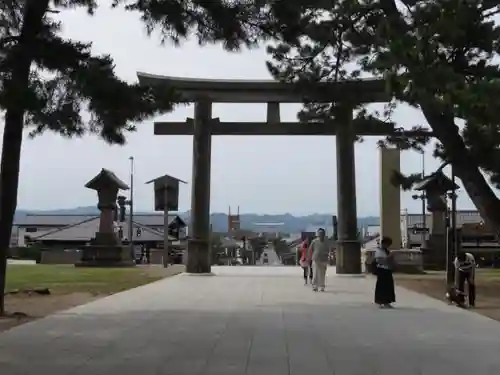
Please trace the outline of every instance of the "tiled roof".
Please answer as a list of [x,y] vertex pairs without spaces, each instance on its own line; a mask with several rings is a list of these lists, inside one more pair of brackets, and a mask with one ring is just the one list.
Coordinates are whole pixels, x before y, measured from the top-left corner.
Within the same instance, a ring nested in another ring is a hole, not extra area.
[[[77,223],[42,234],[38,236],[32,236],[33,240],[70,241],[89,241],[95,237],[95,233],[99,230],[99,217],[92,217],[94,218],[89,218]],[[147,227],[140,223],[134,222],[134,240],[141,241],[163,241],[163,233],[160,232]],[[125,239],[128,234],[128,227],[127,223],[122,223],[123,235]],[[140,237],[137,236],[138,228],[142,229]],[[175,237],[170,237],[170,240],[175,240]]]
[[103,186],[116,186],[122,190],[128,190],[129,186],[126,183],[116,176],[116,174],[108,169],[103,168],[98,175],[97,175],[84,185],[85,187],[96,190]]
[[35,214],[28,214],[25,216],[23,216],[17,219],[14,224],[15,225],[23,227],[31,226],[35,227],[42,226],[51,226],[58,227],[70,225],[92,218],[98,217],[98,215],[57,215]]
[[[63,214],[59,215],[49,214],[28,214],[20,218],[13,224],[17,226],[28,227],[39,227],[43,226],[62,227],[79,223],[92,218],[97,218],[98,214],[92,215],[81,215]],[[146,226],[163,226],[163,214],[134,214],[134,221]],[[169,215],[169,224],[178,218],[182,220],[178,215]]]

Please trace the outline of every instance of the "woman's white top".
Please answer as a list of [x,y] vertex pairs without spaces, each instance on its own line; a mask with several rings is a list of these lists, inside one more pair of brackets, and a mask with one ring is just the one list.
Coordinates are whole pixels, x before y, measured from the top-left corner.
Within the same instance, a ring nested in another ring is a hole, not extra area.
[[387,260],[388,256],[387,252],[380,248],[377,248],[375,251],[375,258],[377,265],[377,267],[385,269],[390,269],[390,268],[387,263]]

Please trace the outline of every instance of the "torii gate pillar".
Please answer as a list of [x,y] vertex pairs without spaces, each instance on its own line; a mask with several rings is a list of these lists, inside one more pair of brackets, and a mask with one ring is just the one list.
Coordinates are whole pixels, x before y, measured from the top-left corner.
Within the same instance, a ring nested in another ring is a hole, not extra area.
[[354,148],[356,137],[352,124],[352,108],[346,107],[341,109],[338,120],[343,124],[338,129],[336,139],[337,181],[337,194],[338,236],[336,254],[336,272],[339,274],[359,274],[362,272],[361,265],[361,246],[358,232],[356,198],[355,159]]
[[391,182],[394,172],[400,172],[400,150],[395,148],[380,148],[380,233],[381,237],[390,237],[392,241],[391,249],[401,249],[401,202],[400,197],[401,191],[399,186],[396,186]]
[[211,152],[212,124],[214,120],[212,118],[212,105],[211,101],[205,99],[195,102],[195,107],[193,143],[193,166],[190,221],[188,246],[186,260],[186,272],[198,274],[207,274],[211,272],[210,249],[210,197],[211,175]]

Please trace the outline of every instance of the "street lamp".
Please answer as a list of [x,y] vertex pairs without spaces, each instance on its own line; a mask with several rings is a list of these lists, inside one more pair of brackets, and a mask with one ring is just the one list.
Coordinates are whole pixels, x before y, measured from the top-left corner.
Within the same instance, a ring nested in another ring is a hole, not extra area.
[[454,259],[458,256],[458,245],[457,222],[457,208],[456,206],[458,185],[456,183],[455,175],[454,171],[453,164],[451,164],[451,171],[452,189],[448,196],[451,200],[450,225],[450,231],[449,242],[451,242],[451,247],[449,244],[447,247],[447,282],[450,283],[454,282],[455,274],[455,270],[453,264]]
[[[422,193],[422,198],[421,196],[422,202],[422,223],[424,230],[422,234],[422,244],[423,244],[426,238],[425,230],[427,227],[427,222],[426,217],[427,219],[426,210],[426,197],[424,193]],[[421,175],[422,181],[425,177],[425,153],[423,149],[422,150],[422,171]]]
[[134,260],[135,256],[135,253],[133,241],[133,204],[134,182],[134,157],[130,155],[129,159],[130,163],[130,197],[128,202],[130,207],[129,212],[129,223],[128,227],[129,245],[129,250],[131,255]]

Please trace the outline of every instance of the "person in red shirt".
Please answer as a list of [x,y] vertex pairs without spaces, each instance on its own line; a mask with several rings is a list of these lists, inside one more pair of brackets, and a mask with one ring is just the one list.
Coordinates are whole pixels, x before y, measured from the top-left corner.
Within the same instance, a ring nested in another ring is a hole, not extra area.
[[299,265],[303,268],[303,272],[304,284],[307,285],[308,279],[312,283],[313,276],[312,263],[312,255],[309,249],[309,244],[307,239],[302,242],[300,249],[300,256]]

